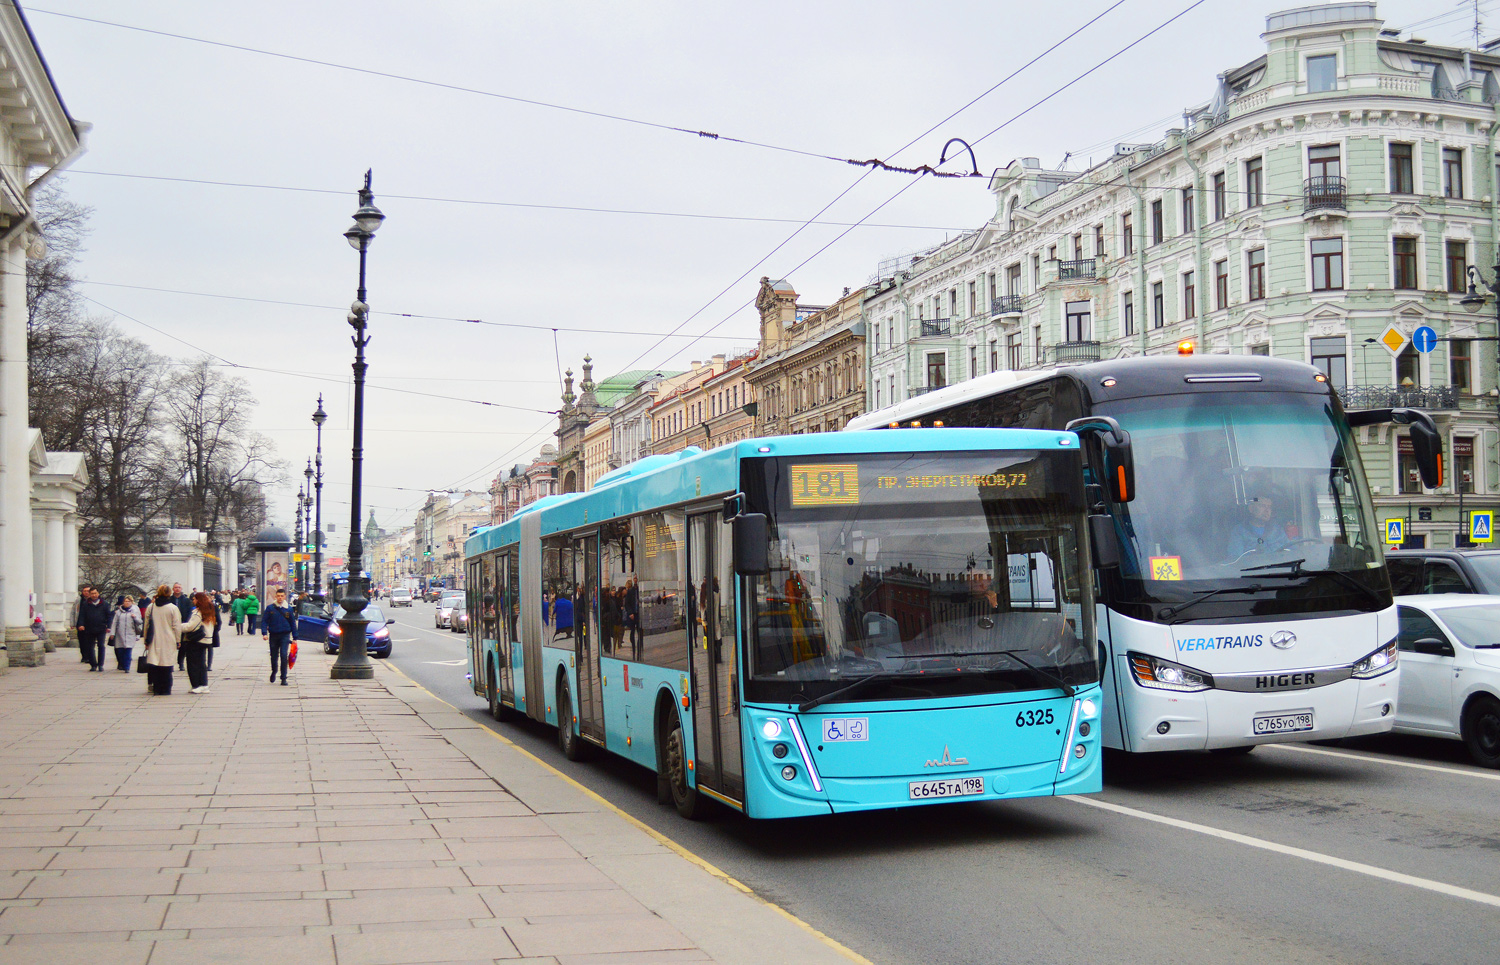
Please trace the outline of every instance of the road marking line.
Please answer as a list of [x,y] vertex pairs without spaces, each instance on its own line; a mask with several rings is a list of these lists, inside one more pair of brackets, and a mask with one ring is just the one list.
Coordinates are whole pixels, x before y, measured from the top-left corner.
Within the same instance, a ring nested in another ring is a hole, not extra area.
[[1458,775],[1495,781],[1500,781],[1500,773],[1495,773],[1458,767],[1425,764],[1383,757],[1290,744],[1268,744],[1263,746],[1267,748],[1344,758],[1348,759]]
[[1392,882],[1500,908],[1500,896],[1473,890],[1308,850],[1281,844],[1263,839],[1151,813],[1101,800],[1066,794],[1064,799],[1092,807],[1229,841],[1251,847],[1326,865]]
[[[487,726],[475,724],[480,730],[525,756],[612,811],[656,841],[711,875],[721,880],[757,901],[808,933],[824,945],[859,965],[875,965],[872,961],[849,948],[783,908],[759,895],[751,888],[677,842],[643,822],[549,763]],[[462,714],[466,712],[433,693],[392,663],[388,662],[383,665],[405,678],[415,687],[434,699]]]

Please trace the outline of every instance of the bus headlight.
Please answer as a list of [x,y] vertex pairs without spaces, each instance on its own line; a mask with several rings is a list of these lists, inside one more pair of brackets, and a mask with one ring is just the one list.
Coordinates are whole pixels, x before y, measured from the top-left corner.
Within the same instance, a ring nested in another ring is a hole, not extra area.
[[761,727],[763,735],[768,739],[774,739],[780,736],[782,731],[781,725],[779,721],[773,718],[770,718],[765,720]]
[[1144,654],[1129,653],[1128,661],[1136,682],[1146,688],[1183,692],[1193,692],[1211,689],[1214,684],[1210,675],[1167,660]]
[[1372,678],[1388,672],[1395,668],[1398,660],[1398,645],[1396,639],[1392,639],[1374,651],[1352,664],[1352,677],[1364,679]]

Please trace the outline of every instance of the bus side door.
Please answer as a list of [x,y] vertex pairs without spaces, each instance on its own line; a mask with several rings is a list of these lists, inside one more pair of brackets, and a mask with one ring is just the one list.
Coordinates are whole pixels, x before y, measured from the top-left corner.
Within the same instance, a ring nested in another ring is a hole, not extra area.
[[739,802],[744,802],[744,782],[740,730],[738,663],[735,611],[735,579],[729,555],[730,541],[719,511],[688,517],[688,606],[696,781]]
[[598,538],[594,534],[575,539],[574,554],[576,598],[573,607],[573,626],[578,698],[579,733],[602,747],[605,743],[603,699],[601,678],[598,603]]

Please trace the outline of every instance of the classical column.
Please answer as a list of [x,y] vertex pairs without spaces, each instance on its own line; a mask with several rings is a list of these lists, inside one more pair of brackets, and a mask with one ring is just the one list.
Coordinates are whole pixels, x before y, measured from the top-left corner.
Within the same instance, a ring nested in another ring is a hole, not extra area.
[[49,640],[54,647],[67,639],[69,592],[65,581],[66,559],[64,514],[54,509],[43,512],[46,546],[46,565],[43,592],[45,622]]
[[[80,521],[77,512],[69,512],[64,515],[64,577],[63,588],[65,596],[65,604],[69,606],[79,587],[80,575],[79,553]],[[69,627],[69,637],[72,641],[72,645],[76,645],[76,628]]]
[[24,245],[16,238],[0,249],[0,616],[11,665],[34,665],[40,662],[43,653],[30,627],[30,596],[33,590],[32,535],[30,497],[30,443],[28,423],[25,262]]

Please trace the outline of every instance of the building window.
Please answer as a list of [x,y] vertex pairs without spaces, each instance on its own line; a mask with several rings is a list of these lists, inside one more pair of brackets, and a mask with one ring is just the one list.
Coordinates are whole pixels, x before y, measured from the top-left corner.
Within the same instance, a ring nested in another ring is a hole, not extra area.
[[992,339],[989,343],[989,371],[994,373],[998,368],[998,342]]
[[[1310,178],[1317,179],[1326,179],[1337,178],[1341,176],[1341,157],[1339,145],[1322,145],[1310,147],[1308,151],[1308,173]],[[1321,181],[1325,186],[1328,181]]]
[[1458,492],[1467,493],[1476,493],[1475,482],[1474,446],[1475,442],[1473,437],[1457,437],[1453,438],[1454,483]]
[[1245,161],[1245,184],[1246,204],[1248,208],[1258,207],[1262,204],[1263,192],[1263,165],[1262,158],[1256,157]]
[[1121,215],[1122,249],[1124,254],[1127,255],[1134,253],[1132,220],[1129,214]]
[[1007,294],[1014,296],[1018,296],[1022,294],[1021,288],[1022,280],[1021,282],[1022,269],[1020,263],[1007,267]]
[[1411,441],[1409,436],[1399,436],[1398,441],[1398,469],[1400,492],[1404,494],[1419,494],[1423,491],[1419,471]]
[[1409,387],[1415,387],[1421,383],[1419,356],[1414,347],[1409,342],[1404,349],[1396,359],[1396,381],[1398,386]]
[[1196,224],[1194,195],[1192,187],[1182,188],[1182,229],[1181,233],[1186,234],[1193,232]]
[[1032,255],[1033,282],[1032,283],[1034,291],[1040,289],[1041,285],[1041,259],[1040,255]]
[[970,281],[968,284],[968,314],[971,318],[977,314],[977,289],[976,282]]
[[1123,335],[1135,335],[1135,326],[1133,296],[1133,292],[1125,292],[1122,297],[1122,315]]
[[1106,253],[1104,225],[1100,224],[1095,226],[1094,251],[1095,258],[1104,258]]
[[1229,292],[1228,259],[1222,259],[1214,263],[1215,283],[1215,309],[1224,309],[1228,307],[1229,299]]
[[1340,290],[1344,288],[1342,267],[1343,255],[1343,238],[1333,238],[1331,239],[1313,239],[1310,244],[1312,263],[1312,291]]
[[1083,236],[1081,232],[1073,235],[1073,248],[1075,260],[1081,260],[1085,257],[1084,252]]
[[955,288],[949,290],[948,296],[949,304],[949,318],[958,317],[958,290]]
[[1010,370],[1020,370],[1023,366],[1022,350],[1023,348],[1019,332],[1007,334],[1006,340],[1007,365]]
[[1454,293],[1464,293],[1467,289],[1467,243],[1463,241],[1456,241],[1448,240],[1445,245],[1445,259],[1447,290]]
[[1196,292],[1194,271],[1183,272],[1183,318],[1192,318],[1196,316]]
[[1414,194],[1413,144],[1407,143],[1390,143],[1389,148],[1389,163],[1390,191],[1394,194]]
[[1159,245],[1164,237],[1164,222],[1163,201],[1159,199],[1151,203],[1151,245]]
[[1056,245],[1048,246],[1048,261],[1058,261],[1058,249]]
[[1069,342],[1077,342],[1089,340],[1091,332],[1091,301],[1084,300],[1067,302],[1065,308],[1065,340]]
[[932,390],[946,386],[946,353],[928,354],[926,358],[927,380],[927,387]]
[[1222,171],[1214,174],[1212,178],[1213,194],[1213,216],[1215,221],[1223,219],[1226,213],[1227,199],[1227,186],[1226,173]]
[[1249,354],[1253,356],[1268,357],[1270,353],[1268,344],[1263,343],[1250,346]]
[[1409,237],[1395,237],[1393,242],[1394,284],[1396,289],[1418,289],[1417,253],[1417,239]]
[[1152,284],[1152,311],[1154,328],[1162,328],[1165,321],[1163,283],[1156,282]]
[[970,346],[969,359],[970,364],[969,369],[969,378],[977,377],[980,373],[978,367],[977,346]]
[[1332,91],[1337,89],[1337,55],[1321,55],[1306,58],[1307,69],[1308,89],[1309,93]]
[[995,271],[987,274],[987,297],[989,303],[993,303],[997,294],[997,280]]
[[1450,339],[1448,344],[1449,360],[1449,383],[1463,393],[1472,394],[1471,367],[1471,342],[1467,339]]
[[1464,198],[1463,187],[1463,153],[1461,149],[1445,148],[1442,151],[1442,161],[1444,196],[1453,199],[1460,199]]
[[1247,255],[1247,266],[1248,300],[1260,300],[1265,298],[1265,273],[1266,257],[1264,248],[1250,250]]
[[1310,339],[1311,363],[1326,375],[1331,385],[1336,388],[1347,386],[1347,362],[1345,346],[1346,342],[1343,336]]

